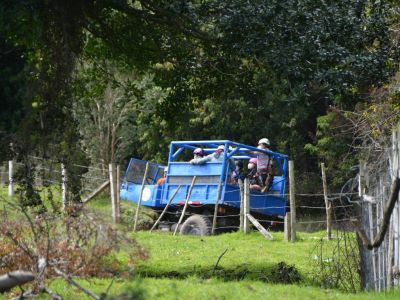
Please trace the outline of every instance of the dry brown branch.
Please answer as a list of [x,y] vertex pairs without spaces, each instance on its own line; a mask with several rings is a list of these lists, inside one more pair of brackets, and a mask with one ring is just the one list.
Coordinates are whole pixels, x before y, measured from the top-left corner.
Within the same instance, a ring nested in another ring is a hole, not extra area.
[[218,266],[219,262],[225,253],[227,252],[228,248],[226,248],[221,254],[218,258],[214,266],[212,271],[211,275],[212,277],[215,271]]
[[66,274],[59,269],[55,267],[53,267],[54,271],[59,275],[63,277],[68,283],[76,287],[82,291],[89,296],[96,300],[100,300],[101,298],[97,295],[91,291],[85,288],[72,279],[72,276]]

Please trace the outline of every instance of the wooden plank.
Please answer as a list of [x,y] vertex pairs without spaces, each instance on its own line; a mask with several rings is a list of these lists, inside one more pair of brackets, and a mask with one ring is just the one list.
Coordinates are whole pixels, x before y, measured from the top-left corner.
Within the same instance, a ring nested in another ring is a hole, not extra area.
[[191,193],[197,177],[195,176],[194,176],[189,189],[185,203],[183,208],[182,213],[176,227],[173,235],[175,236],[180,224],[182,223],[183,218],[184,218],[187,207]]
[[251,214],[246,214],[247,217],[250,221],[258,230],[264,237],[270,240],[274,239],[270,232],[267,231]]
[[89,201],[95,197],[100,193],[106,188],[110,185],[110,181],[108,180],[102,184],[94,191],[83,200],[83,204],[85,204]]
[[169,206],[173,200],[180,189],[181,187],[181,185],[179,185],[172,196],[167,203],[159,217],[150,230],[151,233],[156,227],[161,220],[165,214]]
[[142,184],[140,192],[140,196],[138,200],[136,212],[135,216],[134,227],[133,231],[135,232],[136,231],[138,219],[142,197],[143,192],[145,183],[146,181],[149,168],[149,162],[147,162],[146,165],[145,172],[143,177]]

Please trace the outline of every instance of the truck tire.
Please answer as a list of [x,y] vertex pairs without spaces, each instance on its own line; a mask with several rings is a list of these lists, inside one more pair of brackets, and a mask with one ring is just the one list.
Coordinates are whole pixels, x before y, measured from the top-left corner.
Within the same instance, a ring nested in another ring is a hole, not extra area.
[[212,225],[209,219],[205,216],[196,214],[190,217],[185,221],[180,229],[180,233],[183,235],[194,235],[201,236],[210,235],[211,233]]

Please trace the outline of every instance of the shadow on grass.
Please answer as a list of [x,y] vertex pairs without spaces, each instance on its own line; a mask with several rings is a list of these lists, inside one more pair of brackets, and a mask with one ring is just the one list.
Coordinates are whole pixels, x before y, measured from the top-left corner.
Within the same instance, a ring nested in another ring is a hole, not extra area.
[[303,277],[294,265],[289,265],[284,262],[280,262],[276,264],[262,265],[257,265],[243,264],[239,265],[234,268],[215,267],[215,266],[206,267],[194,266],[191,268],[183,268],[172,271],[151,270],[144,268],[138,270],[138,275],[142,277],[157,278],[182,279],[194,276],[204,279],[213,277],[225,281],[256,280],[271,283],[284,283],[288,284],[297,283],[303,280]]

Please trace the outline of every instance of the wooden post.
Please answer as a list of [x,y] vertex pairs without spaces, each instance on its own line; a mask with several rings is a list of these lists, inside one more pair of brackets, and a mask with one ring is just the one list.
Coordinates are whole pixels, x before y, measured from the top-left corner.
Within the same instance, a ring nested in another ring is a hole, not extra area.
[[116,168],[116,214],[117,220],[119,223],[120,219],[120,190],[121,186],[120,181],[120,165],[117,165]]
[[154,230],[161,220],[166,212],[169,206],[177,194],[181,187],[181,185],[179,185],[172,196],[168,201],[162,212],[159,217],[150,230],[151,233]]
[[387,267],[386,271],[387,275],[387,280],[386,287],[387,289],[391,289],[393,286],[393,271],[392,271],[394,256],[394,249],[393,230],[393,223],[391,223],[389,229],[389,239],[387,263]]
[[173,235],[175,236],[180,224],[182,223],[183,218],[184,218],[187,207],[190,197],[192,190],[196,180],[196,176],[194,176],[188,192],[185,203],[183,208],[182,213],[176,227]]
[[221,191],[223,183],[221,182],[220,181],[217,192],[217,197],[214,209],[213,221],[212,225],[212,229],[211,234],[214,235],[217,222],[217,220],[218,208],[220,199]]
[[293,161],[289,161],[289,182],[290,202],[290,210],[291,218],[290,216],[291,226],[291,235],[290,233],[291,240],[293,243],[296,239],[296,215],[295,194],[295,182],[294,165]]
[[[371,203],[368,203],[368,213],[369,227],[369,231],[370,235],[369,237],[371,241],[374,241],[374,237],[373,230],[374,227],[373,214],[372,212],[373,208]],[[374,290],[377,291],[377,275],[376,264],[376,260],[375,255],[376,257],[376,251],[374,247],[370,256],[372,261],[373,278],[373,282]]]
[[67,183],[67,172],[64,164],[61,164],[61,175],[62,185],[61,190],[62,188],[62,210],[65,211],[67,207],[67,194],[68,190]]
[[14,196],[14,189],[13,172],[13,160],[10,160],[9,163],[9,179],[8,194],[10,197]]
[[250,213],[250,187],[248,178],[246,178],[244,184],[244,192],[243,211],[244,215],[243,220],[243,231],[246,235],[247,234],[250,232],[250,225],[249,220],[246,215]]
[[[392,220],[391,220],[393,232],[393,263],[390,267],[389,265],[387,269],[399,271],[400,267],[400,207],[399,203],[397,203],[393,212]],[[400,176],[400,124],[399,122],[397,128],[394,128],[392,132],[392,161],[391,176],[392,180]],[[392,276],[394,286],[398,286],[400,283],[398,276],[393,276],[394,272]]]
[[291,225],[290,216],[290,212],[288,212],[285,214],[284,225],[284,237],[285,241],[290,241],[291,239],[290,235],[291,233]]
[[239,227],[241,231],[243,231],[244,221],[244,185],[242,179],[240,179],[238,180],[240,191],[240,227]]
[[118,222],[117,217],[117,193],[116,188],[117,190],[116,181],[116,167],[114,163],[110,163],[109,166],[109,170],[110,190],[111,201],[112,213],[112,218],[114,223],[116,223]]
[[325,164],[323,163],[321,163],[322,178],[323,184],[323,190],[325,203],[326,209],[326,215],[327,225],[326,223],[327,236],[328,240],[331,240],[332,236],[331,235],[331,204],[328,199],[327,184],[325,168]]
[[149,162],[147,162],[146,165],[145,172],[143,177],[141,189],[140,193],[140,197],[138,200],[136,212],[135,216],[134,227],[133,231],[135,232],[136,231],[138,219],[139,213],[142,197],[143,192],[145,183],[146,183],[147,176],[149,168]]

